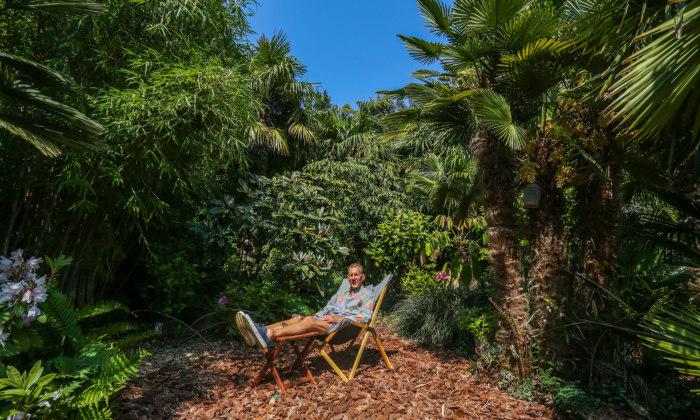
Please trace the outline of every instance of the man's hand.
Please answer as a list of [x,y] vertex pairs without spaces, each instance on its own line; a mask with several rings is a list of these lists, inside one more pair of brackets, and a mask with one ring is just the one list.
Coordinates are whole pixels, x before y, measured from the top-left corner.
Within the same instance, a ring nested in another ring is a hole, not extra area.
[[326,315],[319,319],[322,321],[328,323],[336,323],[340,322],[341,319],[342,321],[342,317],[339,317],[331,315]]

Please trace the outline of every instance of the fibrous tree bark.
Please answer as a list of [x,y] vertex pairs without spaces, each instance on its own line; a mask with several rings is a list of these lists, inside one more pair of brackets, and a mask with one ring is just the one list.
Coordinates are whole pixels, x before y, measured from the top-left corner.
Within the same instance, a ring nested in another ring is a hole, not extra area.
[[[494,272],[495,302],[509,313],[522,342],[527,340],[528,299],[523,289],[524,280],[522,271],[521,252],[516,202],[516,169],[510,149],[500,146],[498,142],[487,133],[482,133],[473,141],[478,163],[478,173],[481,184],[482,198],[485,209],[485,218],[488,226],[489,242],[489,261]],[[513,371],[517,371],[518,363],[517,356],[512,353],[516,339],[507,325],[508,320],[502,318],[496,338],[504,358],[505,367]]]
[[548,147],[539,147],[534,158],[539,166],[539,184],[542,190],[542,198],[539,208],[529,210],[530,236],[530,247],[532,255],[532,264],[528,276],[534,279],[534,286],[530,289],[536,313],[537,331],[535,337],[539,350],[539,358],[564,363],[571,361],[571,347],[567,342],[564,329],[565,321],[565,312],[568,306],[570,283],[567,228],[564,218],[566,211],[565,201],[561,189],[557,187],[554,165],[548,160]]
[[[576,220],[576,226],[575,230],[580,242],[578,253],[580,272],[584,275],[609,291],[614,293],[618,283],[617,260],[619,247],[620,231],[622,220],[620,190],[622,175],[620,169],[615,165],[608,165],[606,169],[606,180],[602,181],[592,172],[586,182],[576,188],[573,216]],[[590,285],[582,283],[582,288],[585,298],[585,309],[587,313],[597,317],[608,313],[612,308],[612,302],[607,294]]]

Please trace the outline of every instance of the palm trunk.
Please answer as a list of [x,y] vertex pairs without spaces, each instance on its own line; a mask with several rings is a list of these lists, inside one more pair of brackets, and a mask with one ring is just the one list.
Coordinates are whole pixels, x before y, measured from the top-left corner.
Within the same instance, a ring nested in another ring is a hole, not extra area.
[[504,366],[512,371],[518,369],[518,360],[511,349],[516,346],[516,342],[527,342],[528,299],[523,289],[523,282],[520,241],[518,233],[518,225],[515,188],[515,166],[508,149],[500,148],[495,139],[486,134],[478,137],[474,142],[478,165],[482,196],[490,240],[489,245],[489,261],[494,272],[495,300],[497,305],[509,312],[519,336],[515,338],[507,326],[509,321],[501,314],[500,329],[496,336],[504,361]]
[[542,199],[539,208],[530,210],[530,223],[532,262],[529,276],[535,279],[535,285],[530,291],[535,300],[536,318],[539,330],[535,340],[538,344],[540,358],[548,361],[571,362],[571,348],[566,339],[565,331],[562,327],[565,323],[564,312],[567,306],[569,290],[568,255],[568,243],[564,218],[566,210],[561,192],[556,186],[553,170],[545,155],[536,161],[540,166],[540,181],[542,189]]
[[[580,239],[579,258],[580,271],[587,277],[611,292],[615,292],[618,280],[617,265],[617,259],[619,244],[619,235],[622,220],[620,194],[621,174],[619,168],[612,166],[607,166],[607,182],[602,182],[592,174],[588,182],[577,188],[575,197],[576,203],[573,214],[577,220],[576,229],[577,235]],[[608,296],[596,288],[586,284],[582,284],[586,312],[596,317],[609,313],[613,306]]]

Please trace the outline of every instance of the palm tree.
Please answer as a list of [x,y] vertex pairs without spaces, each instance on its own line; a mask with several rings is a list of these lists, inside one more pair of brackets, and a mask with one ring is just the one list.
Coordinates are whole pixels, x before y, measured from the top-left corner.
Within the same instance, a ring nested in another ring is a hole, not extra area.
[[429,153],[417,159],[407,173],[407,179],[409,183],[409,192],[420,207],[426,206],[436,213],[445,213],[441,219],[458,228],[468,226],[478,212],[479,182],[476,176],[476,161],[470,158],[459,150],[450,149],[441,155]]
[[284,156],[294,155],[294,161],[301,161],[303,156],[309,152],[303,147],[317,144],[317,137],[311,129],[312,119],[309,111],[301,105],[304,101],[318,96],[314,84],[297,80],[306,74],[306,67],[296,58],[289,55],[292,47],[282,32],[274,34],[270,40],[263,36],[258,41],[257,47],[249,64],[250,70],[254,77],[253,90],[261,95],[264,109],[257,113],[260,124],[250,128],[249,156],[253,162],[253,171],[257,174],[266,174],[268,170],[268,149]]
[[358,109],[350,112],[343,108],[335,108],[320,112],[315,117],[313,129],[319,141],[319,145],[317,149],[317,157],[326,159],[367,158],[372,157],[391,161],[393,156],[389,143],[380,138],[383,128],[380,122],[380,118],[384,114],[376,114],[368,102],[358,102]]
[[[431,124],[441,135],[454,138],[458,135],[465,139],[477,162],[477,171],[490,239],[489,258],[493,269],[497,304],[508,311],[520,337],[516,337],[505,329],[507,320],[502,320],[503,329],[496,335],[508,366],[513,369],[518,363],[511,350],[513,343],[526,340],[529,303],[524,290],[516,200],[517,182],[515,173],[518,163],[514,152],[525,145],[525,131],[514,123],[514,113],[524,119],[538,114],[548,90],[560,82],[566,66],[553,59],[564,46],[555,39],[560,23],[557,11],[550,7],[526,0],[457,0],[452,8],[439,0],[419,0],[418,5],[427,27],[435,34],[446,39],[449,43],[429,42],[413,37],[400,36],[412,57],[427,64],[439,61],[447,74],[457,81],[458,88],[451,92],[441,84],[423,77],[423,85],[412,84],[395,94],[410,97],[417,106],[416,111],[399,113],[388,121],[398,123],[404,117],[407,133],[412,129],[410,124]],[[538,306],[548,305],[543,299],[537,299]]]
[[639,2],[629,2],[625,0],[589,0],[584,1],[572,1],[567,4],[567,12],[576,30],[575,40],[589,58],[595,58],[605,64],[598,71],[593,73],[589,83],[594,89],[592,93],[599,97],[604,95],[613,98],[607,109],[615,119],[637,131],[637,137],[642,138],[665,134],[670,141],[679,127],[692,131],[691,137],[695,142],[698,138],[700,97],[697,86],[700,81],[700,52],[696,47],[700,38],[700,1],[680,2],[651,1]]
[[[46,95],[45,91],[49,89],[75,96],[80,96],[72,77],[43,65],[7,52],[0,52],[0,95],[3,99],[0,126],[31,143],[45,155],[54,157],[60,154],[61,150],[55,143],[60,143],[80,151],[104,151],[108,149],[105,143],[92,136],[104,133],[105,128],[79,111]],[[108,10],[103,5],[96,3],[66,3],[32,2],[18,3],[10,2],[4,4],[4,9],[17,9],[42,12],[54,16],[69,16],[98,14]],[[45,113],[54,118],[44,118]]]
[[[465,139],[477,161],[477,177],[479,181],[490,241],[489,259],[494,270],[494,281],[497,303],[508,310],[522,334],[526,329],[528,302],[522,290],[521,250],[519,241],[515,189],[515,161],[511,150],[521,148],[525,141],[524,131],[513,122],[509,106],[501,95],[486,89],[461,90],[430,77],[421,77],[423,84],[413,83],[400,90],[378,92],[401,98],[408,98],[416,108],[394,113],[384,119],[386,125],[397,131],[400,137],[411,135],[417,130],[419,125],[427,125],[438,133],[434,136],[444,142]],[[509,348],[513,338],[503,330],[498,339],[507,358],[507,366],[514,368],[517,364]]]

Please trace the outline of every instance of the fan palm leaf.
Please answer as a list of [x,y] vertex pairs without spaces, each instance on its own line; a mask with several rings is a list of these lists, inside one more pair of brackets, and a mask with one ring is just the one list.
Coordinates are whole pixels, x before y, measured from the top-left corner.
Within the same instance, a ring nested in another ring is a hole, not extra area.
[[[25,118],[9,115],[0,115],[0,126],[31,143],[43,154],[54,157],[60,154],[61,150],[54,142],[82,151],[105,151],[109,149],[104,142],[94,137],[105,132],[105,127],[74,108],[54,100],[40,91],[46,87],[70,94],[76,94],[73,78],[65,74],[38,63],[6,52],[0,52],[0,96],[15,102],[19,102],[44,112],[55,119],[79,129],[62,126],[50,121],[39,121],[35,118]],[[107,10],[104,5],[93,3],[59,3],[30,1],[6,3],[5,8],[45,12],[56,16],[85,15],[99,14]]]
[[[644,325],[645,328],[653,333],[654,337],[641,336],[648,346],[668,355],[667,359],[675,364],[678,371],[684,374],[700,376],[700,313],[687,307],[678,313],[665,313],[661,316],[650,317],[651,325]],[[699,388],[693,392],[700,392]]]
[[523,148],[526,142],[526,133],[523,128],[514,123],[511,113],[510,107],[503,96],[495,92],[488,90],[484,90],[472,100],[474,107],[474,114],[483,125],[506,143],[511,148],[518,150]]
[[611,93],[615,98],[609,109],[617,113],[621,121],[638,130],[638,136],[652,136],[660,133],[673,125],[681,115],[683,124],[691,124],[694,141],[700,128],[700,90],[696,87],[700,81],[700,49],[696,48],[700,43],[700,1],[694,1],[687,5],[683,14],[682,36],[676,20],[668,20],[634,39],[634,41],[653,39],[647,45],[627,59],[628,66],[624,69],[620,78],[611,88]]
[[451,8],[448,4],[438,0],[417,0],[418,8],[427,28],[433,33],[439,36],[448,37],[454,35],[455,29],[452,24],[451,17]]
[[463,35],[494,30],[528,9],[533,0],[457,0],[454,7],[453,22],[459,29]]

